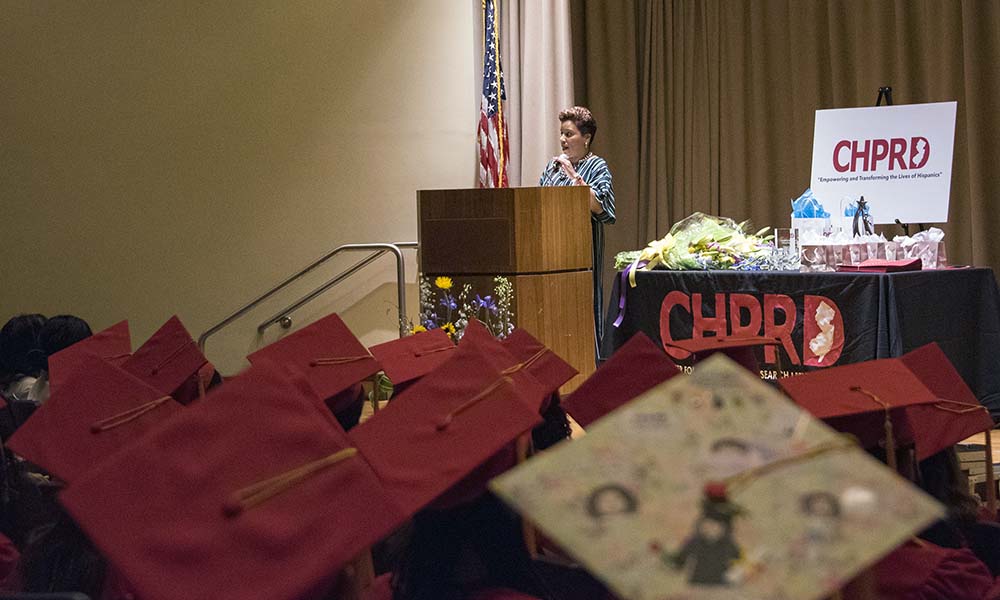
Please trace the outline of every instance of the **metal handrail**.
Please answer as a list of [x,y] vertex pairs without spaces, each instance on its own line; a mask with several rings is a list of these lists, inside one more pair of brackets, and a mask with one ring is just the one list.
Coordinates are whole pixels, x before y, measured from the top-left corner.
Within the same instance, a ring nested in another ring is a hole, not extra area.
[[[391,252],[396,256],[397,272],[397,287],[399,307],[399,324],[401,337],[406,335],[405,282],[405,270],[401,248],[418,248],[417,242],[396,242],[394,243],[348,244],[340,246],[329,252],[240,308],[201,334],[197,343],[203,352],[208,338],[238,319],[278,292],[328,261],[335,256],[343,252],[365,250],[375,250],[375,252],[346,270],[281,312],[274,322],[287,318],[287,313],[294,311],[387,252]],[[264,322],[257,328],[260,333],[272,322]]]
[[[258,325],[257,330],[261,335],[269,327],[280,322],[285,329],[291,326],[289,315],[344,280],[374,261],[387,252],[391,252],[395,255],[397,271],[397,296],[399,308],[399,325],[400,337],[407,335],[409,329],[407,322],[405,308],[405,290],[402,284],[405,280],[405,268],[400,247],[408,247],[405,242],[400,244],[375,244],[357,245],[359,249],[366,249],[370,246],[383,247],[356,263],[330,280],[270,317]],[[416,243],[411,243],[412,247],[416,247]]]

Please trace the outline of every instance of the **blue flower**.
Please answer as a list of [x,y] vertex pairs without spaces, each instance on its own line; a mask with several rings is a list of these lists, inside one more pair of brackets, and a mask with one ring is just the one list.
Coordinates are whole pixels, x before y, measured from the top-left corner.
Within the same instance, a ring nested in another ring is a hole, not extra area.
[[454,299],[450,294],[444,294],[441,300],[440,304],[447,309],[452,310],[457,309],[457,304]]
[[437,324],[434,320],[430,319],[426,319],[423,323],[424,326],[429,330],[437,328]]
[[481,298],[477,293],[476,298],[477,303],[480,308],[484,308],[494,313],[497,311],[497,306],[493,301],[491,295],[488,295],[483,298]]

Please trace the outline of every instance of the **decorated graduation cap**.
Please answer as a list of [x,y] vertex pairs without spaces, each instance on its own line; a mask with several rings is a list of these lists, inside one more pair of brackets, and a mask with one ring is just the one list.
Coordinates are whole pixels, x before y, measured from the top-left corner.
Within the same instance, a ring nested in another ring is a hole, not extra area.
[[392,384],[397,387],[411,382],[427,374],[448,360],[456,347],[444,330],[439,328],[425,331],[370,347],[369,351],[381,365]]
[[273,362],[289,370],[303,375],[319,398],[325,400],[334,396],[376,373],[381,369],[379,363],[358,340],[337,314],[331,314],[247,356],[252,365],[264,360]]
[[128,320],[123,320],[76,343],[54,354],[48,358],[48,366],[50,387],[53,392],[57,391],[77,363],[77,357],[82,353],[92,354],[116,366],[121,366],[131,355],[131,341]]
[[[518,384],[513,376],[504,374],[479,351],[463,345],[441,366],[419,380],[384,408],[348,433],[349,438],[370,463],[394,501],[412,515],[440,496],[541,421],[537,411],[529,407],[540,404],[541,389],[536,386]],[[483,491],[488,477],[484,476],[464,485],[464,492]]]
[[780,346],[780,342],[777,338],[762,336],[739,337],[712,336],[714,337],[701,337],[683,340],[665,342],[665,346],[688,353],[692,356],[695,364],[716,353],[722,353],[751,372],[757,373],[759,369],[759,364],[754,352],[754,348],[770,346]]
[[404,519],[352,442],[315,401],[307,387],[290,380],[286,370],[260,360],[253,367],[209,393],[206,401],[192,406],[75,482],[60,498],[69,513],[108,558],[133,583],[140,597],[168,600],[189,600],[193,598],[295,600],[323,593],[341,567],[400,524]]
[[562,402],[563,408],[584,428],[630,400],[679,373],[677,368],[659,347],[643,333],[639,332],[634,335],[623,345],[592,375]]
[[[922,460],[958,442],[972,434],[993,427],[987,410],[972,398],[960,393],[959,399],[943,398],[926,386],[922,380],[902,358],[869,361],[834,367],[780,380],[780,385],[795,402],[836,429],[856,435],[866,447],[878,442],[885,443],[887,460],[893,467],[895,445],[913,442],[918,460]],[[933,354],[939,369],[952,368],[943,354],[928,347],[910,361],[935,382],[939,376],[928,373],[925,358]]]
[[194,375],[208,362],[196,343],[177,316],[173,316],[165,323],[143,344],[133,354],[123,365],[124,369],[146,382],[164,394],[172,394]]
[[75,354],[68,378],[15,434],[7,445],[14,451],[67,483],[72,483],[85,472],[112,455],[119,449],[137,440],[150,428],[175,416],[183,408],[171,398],[123,370],[91,354],[84,352]]
[[578,371],[523,328],[515,328],[509,335],[500,342],[503,347],[520,362],[524,364],[528,372],[543,385],[548,395],[556,392],[558,388],[577,375]]
[[666,598],[819,600],[830,595],[883,555],[944,514],[943,507],[876,461],[849,439],[838,434],[725,357],[710,357],[690,376],[672,378],[593,424],[584,438],[558,446],[492,481],[491,488],[625,600],[645,600]]

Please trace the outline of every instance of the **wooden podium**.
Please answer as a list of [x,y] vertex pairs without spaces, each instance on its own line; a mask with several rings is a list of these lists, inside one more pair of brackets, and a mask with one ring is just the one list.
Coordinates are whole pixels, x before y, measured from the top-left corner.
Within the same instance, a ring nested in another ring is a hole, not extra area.
[[444,190],[422,190],[417,192],[418,215],[419,267],[423,277],[449,276],[458,287],[467,283],[478,289],[492,289],[494,276],[506,276],[513,285],[514,324],[528,331],[577,369],[580,373],[561,389],[564,393],[576,388],[595,369],[592,262],[592,233],[590,224],[589,189],[585,187],[517,188]]

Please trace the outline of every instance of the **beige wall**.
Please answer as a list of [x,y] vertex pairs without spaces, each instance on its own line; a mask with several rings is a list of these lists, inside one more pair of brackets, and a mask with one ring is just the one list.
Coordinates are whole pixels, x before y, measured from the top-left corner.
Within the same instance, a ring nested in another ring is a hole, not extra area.
[[[473,40],[476,3],[454,1],[309,0],[296,2],[5,2],[0,26],[0,215],[5,247],[0,259],[0,320],[23,311],[78,313],[98,328],[129,317],[136,345],[175,312],[196,335],[253,295],[340,243],[415,239],[415,189],[472,186],[475,160],[476,92]],[[304,313],[298,322],[336,309],[368,343],[388,339],[396,329],[391,260],[382,259],[381,266]],[[335,266],[318,275],[209,343],[208,356],[229,372],[239,367],[260,320],[333,274]],[[416,299],[410,289],[410,313],[414,315]],[[411,251],[408,279],[415,280]]]

